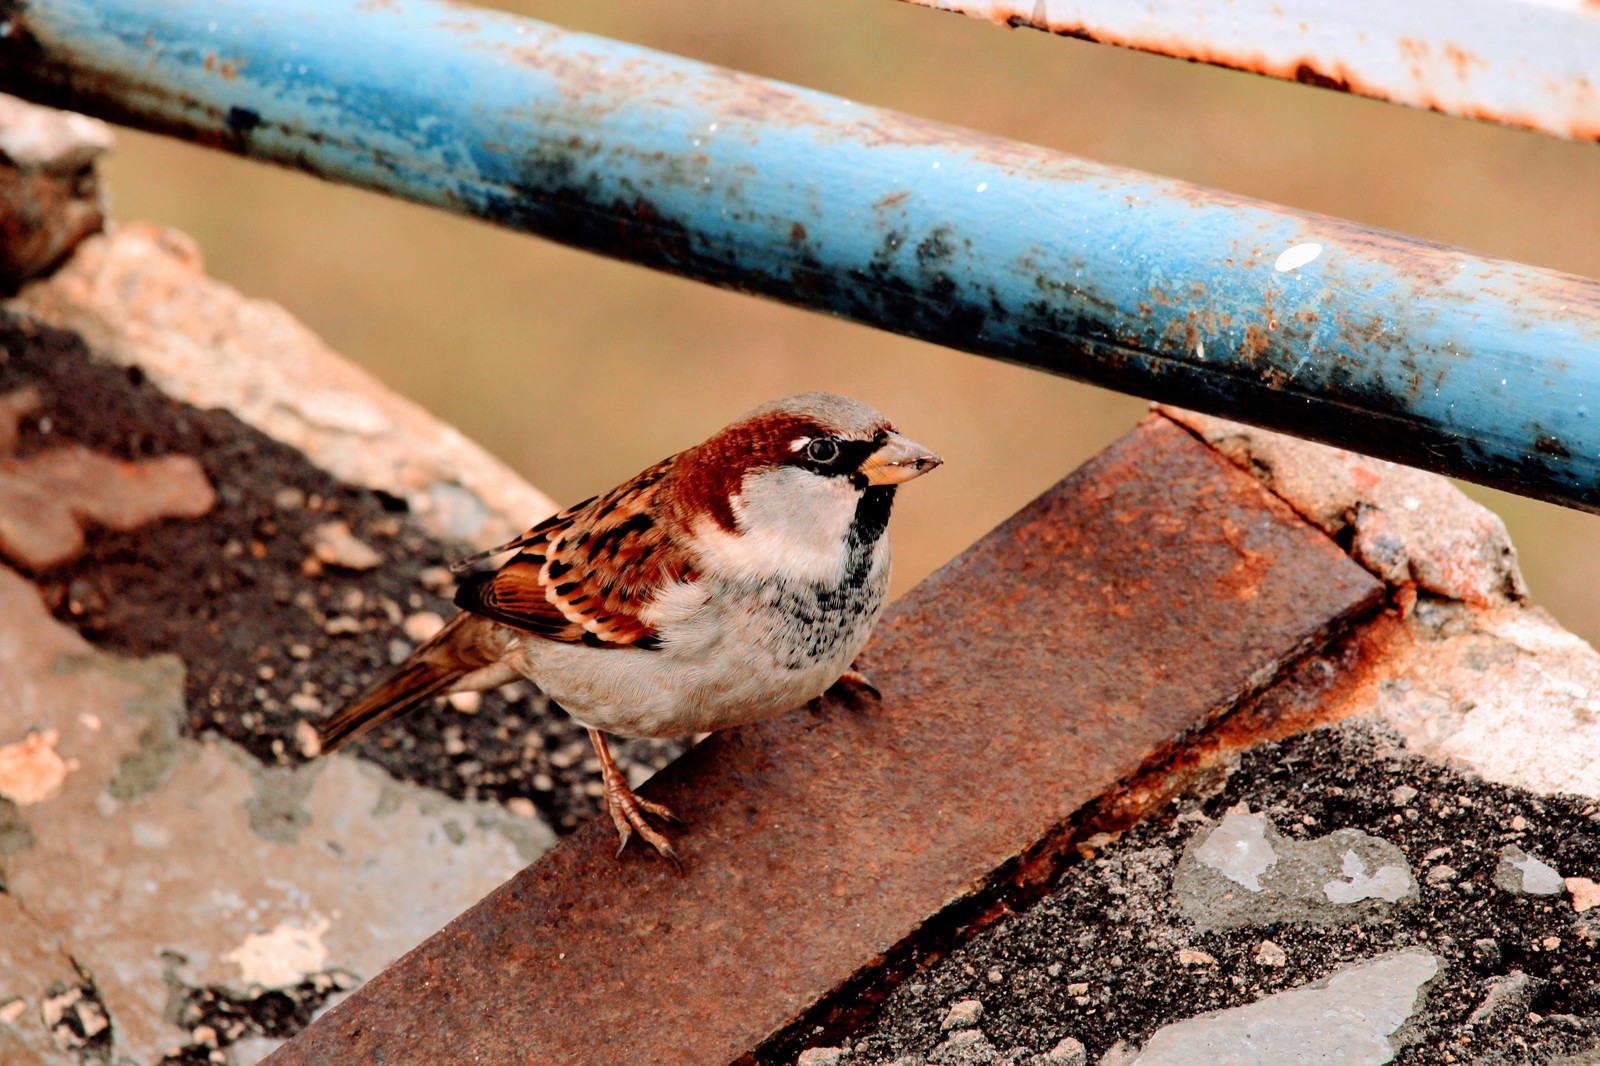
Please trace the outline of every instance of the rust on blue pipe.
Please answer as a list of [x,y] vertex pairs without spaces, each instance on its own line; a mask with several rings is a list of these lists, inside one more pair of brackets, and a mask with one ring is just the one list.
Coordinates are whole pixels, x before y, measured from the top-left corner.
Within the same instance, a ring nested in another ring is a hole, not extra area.
[[1599,512],[1600,508],[1600,358],[1600,283],[1084,160],[512,16],[426,0],[0,0],[0,90],[475,216],[610,255],[943,344]]

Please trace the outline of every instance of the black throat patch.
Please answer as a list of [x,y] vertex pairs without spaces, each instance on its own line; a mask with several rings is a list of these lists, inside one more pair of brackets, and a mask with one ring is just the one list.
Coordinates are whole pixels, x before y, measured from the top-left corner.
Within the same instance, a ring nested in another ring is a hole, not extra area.
[[877,542],[884,535],[894,501],[896,485],[870,485],[863,490],[847,538],[848,557],[846,582],[850,583],[853,577],[857,585],[864,580]]

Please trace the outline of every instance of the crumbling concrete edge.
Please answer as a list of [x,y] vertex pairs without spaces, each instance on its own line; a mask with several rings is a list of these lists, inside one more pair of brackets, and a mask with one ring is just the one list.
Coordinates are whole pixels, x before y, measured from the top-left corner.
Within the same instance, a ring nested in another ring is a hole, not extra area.
[[1508,533],[1500,517],[1468,498],[1442,476],[1237,422],[1167,405],[1155,405],[1155,409],[1255,478],[1299,514],[1341,545],[1352,559],[1389,584],[1404,614],[1419,590],[1479,607],[1527,601],[1527,592]]
[[78,333],[99,357],[143,370],[166,394],[198,407],[227,409],[249,425],[297,448],[337,478],[399,496],[432,534],[475,545],[503,539],[554,511],[556,504],[479,446],[414,403],[399,396],[335,352],[278,304],[248,297],[207,275],[196,242],[176,230],[135,222],[87,239],[54,275],[26,286],[17,298],[1,306],[51,326]]
[[1227,420],[1159,404],[1156,409],[1251,475],[1388,585],[1393,611],[1368,623],[1331,662],[1330,685],[1309,685],[1288,717],[1299,728],[1352,716],[1371,715],[1388,721],[1416,753],[1457,764],[1487,779],[1544,794],[1567,793],[1600,798],[1600,654],[1529,602],[1514,550],[1502,520],[1437,475]]

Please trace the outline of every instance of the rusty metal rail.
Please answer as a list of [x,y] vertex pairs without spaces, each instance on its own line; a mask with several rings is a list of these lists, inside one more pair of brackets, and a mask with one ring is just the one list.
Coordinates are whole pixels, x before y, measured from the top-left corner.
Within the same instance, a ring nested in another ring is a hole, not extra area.
[[1114,0],[906,0],[911,3],[991,21],[1141,50],[1580,140],[1600,140],[1600,5],[1574,0],[1547,3],[1536,0],[1352,0],[1338,4],[1308,0],[1183,0],[1173,3],[1131,4]]
[[711,738],[649,782],[645,790],[684,816],[685,878],[637,851],[617,860],[612,828],[595,820],[369,983],[267,1060],[270,1066],[352,1063],[563,1064],[789,1062],[802,1045],[835,1039],[917,961],[1046,889],[1087,830],[1074,817],[1134,773],[1165,767],[1183,741],[1380,600],[1382,586],[1251,478],[1169,421],[1154,416],[892,606],[865,663],[885,696],[856,706],[832,702]]
[[0,89],[495,221],[592,250],[968,350],[1600,512],[1600,349],[1600,283],[1082,160],[506,15],[426,0],[0,0]]

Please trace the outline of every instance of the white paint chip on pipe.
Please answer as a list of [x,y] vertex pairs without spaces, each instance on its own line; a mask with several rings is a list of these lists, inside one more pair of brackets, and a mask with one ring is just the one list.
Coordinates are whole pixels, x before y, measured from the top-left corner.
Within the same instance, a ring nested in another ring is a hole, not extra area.
[[1309,242],[1295,245],[1282,252],[1275,262],[1275,270],[1279,272],[1288,272],[1297,270],[1311,263],[1323,253],[1323,246],[1319,243]]

